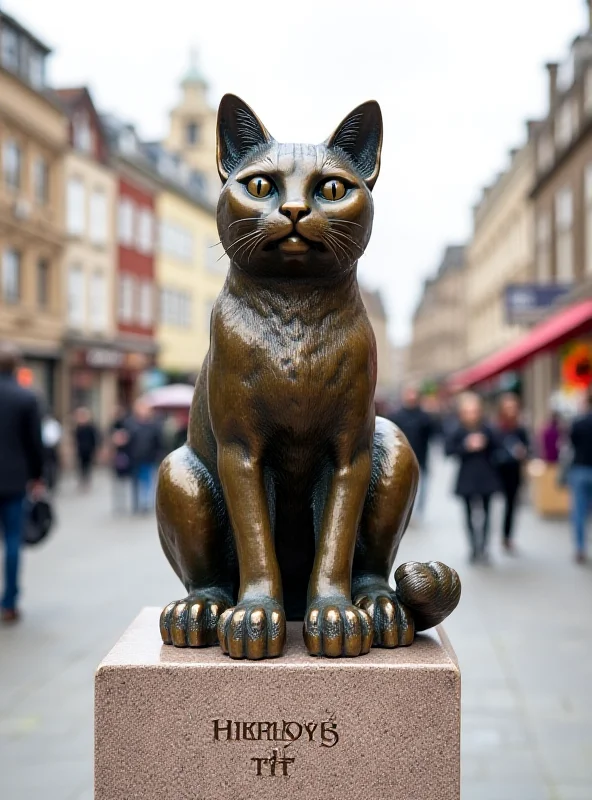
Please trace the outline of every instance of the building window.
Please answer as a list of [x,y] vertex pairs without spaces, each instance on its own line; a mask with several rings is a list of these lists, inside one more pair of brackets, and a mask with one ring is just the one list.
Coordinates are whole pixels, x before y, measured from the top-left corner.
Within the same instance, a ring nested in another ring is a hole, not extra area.
[[88,112],[86,111],[81,111],[74,114],[72,121],[72,135],[74,148],[84,153],[90,154],[93,149],[93,137]]
[[121,275],[119,283],[119,293],[118,314],[120,322],[125,323],[129,323],[133,322],[134,316],[134,305],[135,283],[134,277],[130,275]]
[[37,304],[39,308],[44,309],[48,308],[50,304],[50,262],[46,259],[39,259],[37,263],[36,289],[37,295]]
[[548,132],[541,135],[538,141],[537,148],[537,163],[539,171],[543,172],[550,168],[554,159],[554,147],[552,137]]
[[184,262],[191,262],[193,259],[193,236],[191,230],[167,220],[162,220],[160,227],[160,235],[159,244],[161,252],[164,254]]
[[139,309],[139,315],[138,322],[144,327],[150,327],[153,323],[153,300],[152,283],[149,281],[142,281],[140,286]]
[[33,48],[30,53],[29,62],[29,80],[32,86],[37,89],[42,89],[45,85],[45,59],[43,53]]
[[194,122],[191,122],[186,125],[186,140],[187,144],[191,145],[195,145],[198,143],[200,134],[200,128],[198,124]]
[[0,31],[0,52],[2,64],[5,68],[13,72],[17,72],[19,67],[19,37],[16,31],[10,27],[3,21],[2,27]]
[[90,198],[90,238],[92,243],[98,245],[105,245],[107,238],[107,199],[104,191],[94,189]]
[[79,328],[83,326],[85,321],[86,313],[85,275],[81,265],[71,265],[68,272],[68,290],[67,294],[68,310],[68,323],[73,327]]
[[557,112],[555,120],[555,135],[556,143],[558,148],[564,148],[569,144],[573,137],[574,132],[573,107],[569,99],[560,106]]
[[41,157],[37,157],[33,163],[33,172],[34,194],[36,202],[42,206],[47,204],[49,200],[49,166],[47,160]]
[[20,252],[14,249],[6,249],[3,254],[2,269],[2,295],[3,299],[6,304],[15,304],[19,302],[21,294],[21,256]]
[[90,324],[93,330],[99,332],[105,332],[108,323],[107,314],[107,297],[105,273],[101,270],[97,270],[92,273],[90,282],[89,293],[89,312]]
[[138,212],[137,231],[137,249],[141,252],[147,254],[152,253],[153,249],[154,225],[153,216],[151,212],[148,208],[143,208]]
[[69,178],[67,186],[67,229],[69,234],[76,236],[84,236],[86,224],[85,201],[85,187],[83,181],[79,178]]
[[550,213],[541,213],[537,221],[536,233],[537,243],[537,278],[540,283],[548,283],[552,281],[551,264],[551,237],[552,231]]
[[132,247],[134,240],[134,205],[129,198],[124,197],[119,200],[118,215],[118,232],[120,244],[127,247]]
[[160,320],[162,324],[167,325],[187,328],[191,327],[192,321],[192,297],[189,293],[174,289],[165,288],[161,290],[161,307]]
[[3,167],[4,179],[6,186],[12,189],[20,189],[21,185],[22,159],[22,151],[16,141],[10,139],[5,141],[3,148]]
[[561,282],[572,282],[574,275],[573,244],[572,228],[573,224],[573,191],[567,187],[557,192],[555,199],[556,252],[556,281]]

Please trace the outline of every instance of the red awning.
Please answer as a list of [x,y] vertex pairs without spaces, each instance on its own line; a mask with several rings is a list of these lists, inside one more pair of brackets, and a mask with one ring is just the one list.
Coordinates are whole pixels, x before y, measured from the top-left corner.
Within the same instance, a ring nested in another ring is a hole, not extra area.
[[484,382],[502,373],[522,366],[539,353],[554,349],[579,334],[592,330],[592,300],[586,300],[562,310],[539,324],[517,341],[473,366],[455,374],[448,381],[449,388],[454,391],[461,391]]

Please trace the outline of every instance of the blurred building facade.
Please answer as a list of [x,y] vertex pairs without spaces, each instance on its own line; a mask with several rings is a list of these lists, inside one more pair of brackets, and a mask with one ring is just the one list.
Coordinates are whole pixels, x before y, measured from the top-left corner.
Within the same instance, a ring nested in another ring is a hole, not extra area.
[[393,390],[393,382],[395,378],[392,371],[391,344],[388,333],[388,317],[380,291],[374,290],[361,286],[360,291],[364,305],[375,335],[377,351],[377,381],[376,392],[378,399],[391,397]]
[[66,298],[64,346],[63,350],[64,364],[61,408],[70,412],[80,406],[88,407],[99,424],[106,425],[117,399],[117,367],[121,355],[118,348],[114,301],[116,284],[116,245],[115,214],[117,190],[116,175],[110,165],[108,144],[97,112],[87,88],[59,89],[56,94],[69,120],[69,148],[65,160],[66,239],[61,276]]
[[143,389],[142,376],[155,366],[157,354],[156,330],[158,289],[156,279],[155,261],[157,221],[156,212],[158,181],[150,162],[143,150],[142,143],[133,125],[122,121],[111,115],[103,115],[101,120],[109,142],[112,166],[116,175],[117,194],[116,205],[116,226],[117,236],[116,275],[114,299],[118,346],[118,354],[114,356],[114,366],[117,371],[117,398],[120,405],[128,406]]
[[534,179],[534,142],[530,138],[524,146],[510,152],[510,164],[507,170],[499,175],[495,182],[484,190],[480,200],[473,210],[473,233],[467,249],[466,270],[466,307],[467,335],[466,360],[471,364],[498,350],[519,337],[525,328],[508,322],[505,298],[507,285],[522,284],[532,279],[534,256],[534,237],[533,212],[530,194]]
[[11,17],[0,11],[0,245],[1,273],[0,296],[0,337],[18,343],[25,356],[25,365],[30,372],[27,382],[33,383],[49,405],[54,405],[58,399],[62,370],[62,345],[65,309],[60,278],[64,245],[64,215],[63,182],[64,158],[67,145],[67,120],[57,102],[46,93],[45,62],[50,52],[49,48]]
[[445,249],[442,260],[435,275],[424,282],[423,292],[413,318],[411,340],[406,361],[406,381],[414,383],[431,391],[445,380],[448,375],[467,364],[467,326],[466,249],[464,245],[450,245]]

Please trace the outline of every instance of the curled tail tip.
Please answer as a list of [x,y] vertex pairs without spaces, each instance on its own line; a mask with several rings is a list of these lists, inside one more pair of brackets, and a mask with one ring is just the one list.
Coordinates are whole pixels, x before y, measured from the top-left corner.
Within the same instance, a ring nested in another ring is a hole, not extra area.
[[425,630],[441,623],[457,607],[461,593],[461,585],[459,577],[455,570],[440,562],[433,561],[428,563],[414,562],[408,562],[400,566],[395,573],[395,578],[397,586],[397,593],[400,599],[411,611],[418,631]]

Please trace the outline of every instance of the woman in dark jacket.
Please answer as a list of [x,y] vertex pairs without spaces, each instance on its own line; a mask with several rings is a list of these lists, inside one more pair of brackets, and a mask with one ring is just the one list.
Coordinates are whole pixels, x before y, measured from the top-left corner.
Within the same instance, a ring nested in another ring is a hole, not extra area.
[[524,464],[529,454],[530,444],[527,430],[520,422],[520,404],[517,396],[512,393],[506,393],[500,398],[498,409],[498,420],[496,428],[500,446],[497,456],[498,472],[505,504],[503,524],[503,546],[507,552],[513,552],[513,535],[515,512],[522,480]]
[[[468,394],[462,397],[459,406],[459,424],[449,436],[446,449],[447,454],[459,458],[459,468],[454,493],[463,500],[466,516],[466,526],[470,547],[470,559],[473,563],[479,559],[487,560],[487,545],[489,532],[491,496],[500,490],[500,483],[495,464],[495,458],[498,448],[498,440],[496,434],[483,420],[483,411],[481,399],[476,395]],[[477,507],[482,509],[481,529],[477,530],[474,514]]]

